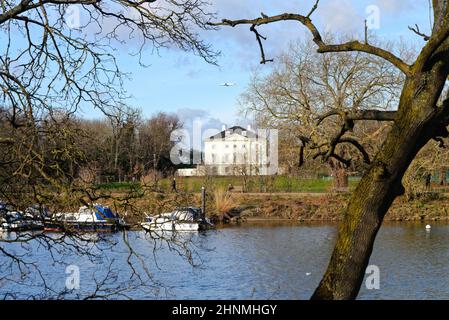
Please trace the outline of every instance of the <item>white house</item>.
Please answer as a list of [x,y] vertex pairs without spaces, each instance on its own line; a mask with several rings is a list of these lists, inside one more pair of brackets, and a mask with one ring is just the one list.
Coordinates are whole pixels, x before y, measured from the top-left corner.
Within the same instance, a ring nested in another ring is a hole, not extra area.
[[215,175],[264,175],[268,174],[267,139],[259,136],[249,127],[245,129],[239,126],[234,126],[229,128],[223,127],[222,131],[208,138],[204,142],[204,163],[203,168],[204,174]]
[[180,176],[195,176],[199,175],[198,173],[198,169],[196,168],[184,168],[182,169],[177,169],[177,175]]

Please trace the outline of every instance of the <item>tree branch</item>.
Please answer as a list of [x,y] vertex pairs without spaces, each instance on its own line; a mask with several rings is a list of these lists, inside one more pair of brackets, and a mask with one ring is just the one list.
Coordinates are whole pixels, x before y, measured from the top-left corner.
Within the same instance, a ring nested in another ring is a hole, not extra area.
[[438,51],[441,46],[449,37],[449,21],[444,23],[444,24],[437,32],[433,32],[431,36],[419,55],[412,67],[414,69],[422,70],[426,65],[429,61],[429,58]]
[[21,0],[20,3],[0,15],[0,25],[9,20],[14,18],[19,15],[32,9],[35,9],[42,6],[46,4],[59,4],[63,5],[78,4],[87,5],[97,3],[101,0],[40,0],[33,4],[33,0]]
[[392,53],[388,51],[366,43],[362,43],[358,41],[351,41],[340,44],[326,44],[323,40],[320,33],[309,17],[314,10],[312,10],[307,17],[299,14],[285,13],[279,15],[263,17],[254,19],[244,19],[234,20],[224,19],[220,22],[214,23],[210,23],[210,25],[217,26],[229,26],[234,27],[238,25],[249,24],[256,26],[282,21],[298,21],[310,31],[313,37],[313,40],[318,47],[318,53],[335,52],[339,52],[358,51],[374,55],[382,58],[388,61],[394,65],[405,74],[408,76],[411,75],[411,67],[401,59]]
[[359,150],[363,157],[365,163],[370,164],[371,162],[370,158],[364,147],[355,139],[348,137],[343,137],[345,138],[340,138],[340,139],[338,143],[349,143],[351,144]]
[[261,35],[260,34],[255,27],[255,25],[252,25],[249,30],[255,33],[257,42],[258,42],[261,54],[261,60],[260,64],[264,64],[267,62],[271,62],[274,60],[272,59],[268,59],[268,61],[265,57],[264,49],[263,47],[262,40],[260,39],[266,40],[266,37],[264,37]]
[[319,1],[320,0],[316,0],[316,1],[310,12],[308,13],[307,18],[311,18],[310,17],[318,7]]
[[14,143],[14,140],[11,138],[4,138],[0,137],[0,144],[10,144],[10,145]]
[[327,112],[317,117],[317,125],[320,125],[322,121],[331,116],[338,115],[345,119],[354,121],[359,120],[365,120],[388,121],[394,121],[396,116],[396,111],[369,110],[358,110],[349,112],[345,112],[341,110],[334,109]]
[[418,25],[416,24],[415,23],[415,27],[408,26],[410,27],[407,28],[419,36],[421,36],[422,37],[424,41],[428,41],[430,38],[429,36],[421,32]]

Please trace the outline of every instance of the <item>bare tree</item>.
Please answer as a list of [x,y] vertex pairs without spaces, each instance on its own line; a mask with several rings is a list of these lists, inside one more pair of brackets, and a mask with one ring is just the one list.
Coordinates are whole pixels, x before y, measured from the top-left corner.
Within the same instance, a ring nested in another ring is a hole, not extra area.
[[[405,197],[410,200],[429,195],[429,191],[437,191],[441,188],[445,191],[446,168],[449,158],[449,151],[447,147],[447,139],[438,139],[438,141],[432,141],[425,145],[419,152],[406,172],[403,181],[405,189]],[[431,176],[438,176],[438,187],[431,187]]]
[[[123,82],[126,75],[119,69],[112,49],[126,35],[138,38],[140,54],[147,43],[153,49],[175,45],[186,50],[191,50],[209,62],[214,62],[215,53],[210,50],[209,46],[201,41],[194,30],[198,28],[211,29],[207,24],[214,15],[206,12],[206,2],[194,0],[172,1],[152,1],[138,2],[117,0],[106,3],[102,1],[42,1],[22,0],[17,1],[1,1],[0,26],[4,45],[0,54],[0,76],[1,96],[3,100],[2,119],[6,122],[9,130],[0,136],[0,143],[8,147],[4,152],[17,158],[6,163],[12,171],[8,171],[11,179],[19,179],[21,174],[31,185],[30,170],[47,183],[62,187],[61,181],[71,180],[69,172],[58,166],[45,166],[45,157],[41,136],[56,132],[46,132],[45,119],[51,119],[55,129],[59,120],[64,121],[80,108],[97,108],[111,117],[126,110],[125,100],[127,96],[123,88]],[[76,6],[84,20],[75,28],[66,22],[66,12],[69,6]],[[76,138],[76,132],[67,132],[66,137]],[[18,171],[11,167],[12,162],[17,163]],[[66,158],[73,156],[66,151]],[[17,134],[24,138],[18,140]],[[16,41],[20,34],[21,41]],[[74,153],[79,151],[71,149]]]
[[[405,77],[396,111],[364,110],[343,115],[344,123],[365,120],[392,121],[391,128],[353,194],[349,203],[344,212],[344,218],[340,225],[336,244],[328,268],[312,298],[317,299],[348,299],[357,297],[372,250],[375,238],[385,215],[395,198],[404,193],[404,188],[401,182],[405,172],[420,149],[431,139],[448,136],[449,112],[449,99],[443,93],[449,71],[449,3],[444,0],[432,0],[433,26],[430,34],[424,37],[425,43],[414,62],[408,63],[391,51],[369,43],[368,38],[363,42],[355,40],[335,44],[325,41],[311,18],[318,6],[318,0],[307,14],[288,13],[251,19],[230,20],[226,19],[214,24],[234,27],[240,25],[251,25],[251,31],[257,31],[258,26],[285,21],[295,21],[310,31],[319,53],[332,53],[354,51],[376,56],[389,62],[399,70]],[[348,129],[343,126],[340,131],[345,133]],[[267,62],[262,55],[262,63]]]
[[170,140],[170,135],[173,131],[182,127],[182,124],[179,118],[175,115],[159,112],[146,121],[143,122],[139,128],[139,133],[140,147],[139,152],[140,156],[140,160],[146,170],[152,169],[166,173],[170,168],[171,164],[170,157],[170,151],[172,147],[172,143]]
[[[80,109],[97,108],[109,117],[117,114],[117,110],[126,110],[127,95],[123,85],[128,75],[119,69],[114,52],[116,46],[126,41],[135,42],[140,63],[144,65],[143,50],[147,47],[153,50],[175,46],[184,50],[193,52],[209,63],[215,63],[216,53],[196,35],[199,29],[213,29],[208,23],[214,16],[208,12],[207,2],[200,0],[128,1],[70,0],[0,0],[0,19],[0,99],[0,198],[12,204],[18,210],[23,210],[33,203],[46,204],[55,212],[75,209],[81,204],[91,205],[96,201],[108,199],[126,210],[138,198],[143,197],[143,191],[133,190],[128,194],[113,198],[112,194],[98,189],[93,178],[83,174],[86,181],[78,180],[79,172],[88,163],[96,167],[88,158],[92,157],[86,144],[93,140],[92,133],[75,118]],[[11,267],[36,266],[25,258],[35,249],[34,245],[46,247],[50,257],[64,248],[82,256],[90,254],[89,250],[83,250],[96,240],[68,230],[67,234],[52,237],[43,233],[30,235],[24,234],[12,239],[1,237],[0,242],[1,259],[6,258],[9,262],[2,261],[3,270],[15,276],[17,269]],[[69,23],[66,18],[70,8],[78,9],[80,20],[78,24]],[[10,243],[16,243],[27,248],[20,257],[8,250]],[[98,279],[96,293],[105,285],[111,288],[112,283],[109,279]],[[145,271],[141,283],[148,283],[152,278]],[[181,253],[186,246],[174,243],[173,247]],[[130,255],[140,261],[132,247],[128,246]],[[57,293],[44,286],[52,297],[58,297]],[[104,249],[95,251],[94,256],[101,255]],[[135,159],[128,158],[130,168]],[[62,261],[54,256],[55,261]]]
[[[257,121],[278,128],[290,140],[284,147],[288,149],[296,147],[295,155],[291,156],[293,150],[287,150],[285,159],[290,162],[295,159],[295,165],[303,166],[305,159],[320,159],[329,164],[336,182],[336,189],[347,188],[347,172],[349,167],[361,167],[362,163],[369,164],[376,149],[376,143],[370,143],[369,134],[378,130],[377,126],[356,126],[353,120],[347,119],[348,115],[360,112],[375,112],[391,110],[393,104],[397,101],[396,97],[403,77],[386,61],[359,53],[341,53],[337,55],[319,54],[314,51],[309,41],[292,45],[280,58],[269,75],[261,77],[256,74],[242,100],[243,108],[254,116]],[[342,186],[337,182],[343,182]]]

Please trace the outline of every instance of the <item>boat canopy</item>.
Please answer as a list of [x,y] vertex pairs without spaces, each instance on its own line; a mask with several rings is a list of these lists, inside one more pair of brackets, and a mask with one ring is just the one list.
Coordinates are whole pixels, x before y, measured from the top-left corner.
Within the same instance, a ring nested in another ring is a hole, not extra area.
[[197,208],[189,207],[185,208],[178,208],[173,211],[171,217],[173,220],[188,221],[196,221],[201,215],[201,209]]
[[112,211],[109,207],[101,205],[94,205],[94,207],[96,210],[95,214],[97,219],[99,220],[114,219],[118,219],[117,215]]
[[31,216],[32,217],[36,218],[47,217],[47,218],[52,216],[51,212],[50,212],[46,206],[38,204],[36,204],[27,208],[25,211],[26,214]]

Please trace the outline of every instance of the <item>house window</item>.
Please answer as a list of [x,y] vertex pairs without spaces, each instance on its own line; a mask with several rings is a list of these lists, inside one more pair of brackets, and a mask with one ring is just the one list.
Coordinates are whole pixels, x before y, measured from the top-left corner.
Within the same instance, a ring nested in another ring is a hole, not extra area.
[[216,155],[214,154],[212,154],[212,163],[214,164],[216,161]]
[[212,149],[215,149],[216,147],[216,145],[214,144],[212,144]]
[[229,148],[229,144],[228,146],[226,143],[225,148]]

